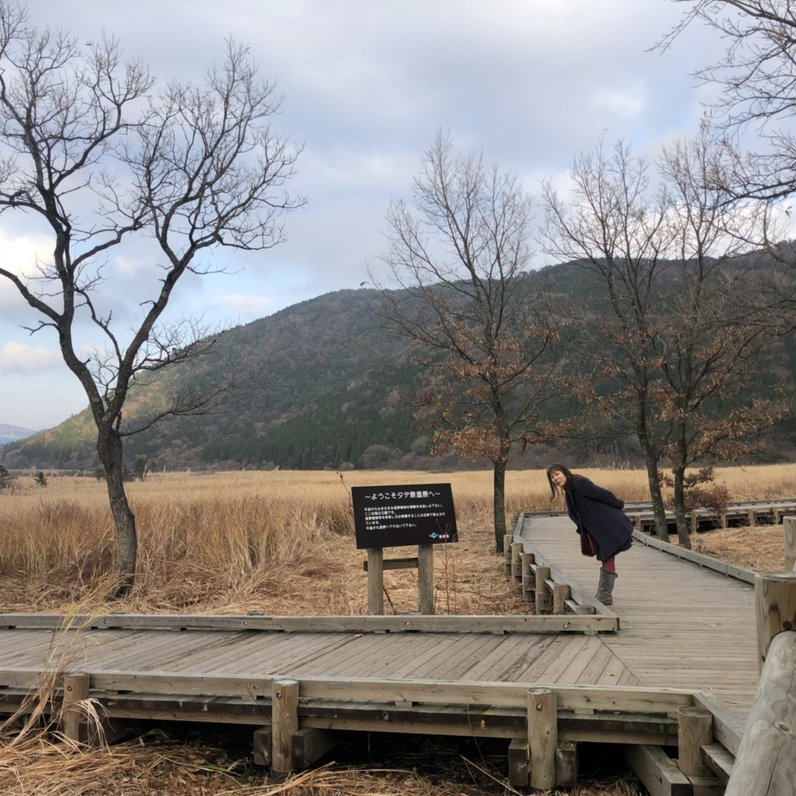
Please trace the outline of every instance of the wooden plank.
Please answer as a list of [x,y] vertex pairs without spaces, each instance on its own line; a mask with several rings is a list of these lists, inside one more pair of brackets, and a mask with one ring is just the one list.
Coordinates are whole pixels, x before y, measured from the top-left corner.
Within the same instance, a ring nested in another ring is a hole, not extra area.
[[721,782],[726,785],[731,775],[735,759],[733,755],[720,743],[716,742],[701,747],[701,752],[702,758],[707,767],[711,769]]
[[651,796],[692,796],[692,786],[688,778],[677,767],[659,747],[649,746],[630,746],[624,751],[628,762],[644,785]]
[[[383,559],[382,566],[384,570],[393,570],[414,568],[418,568],[418,557],[402,557],[404,558]],[[363,571],[368,572],[368,562],[366,558],[363,562]]]
[[[482,633],[550,633],[598,631],[611,632],[617,630],[616,616],[583,617],[576,616],[494,615],[444,615],[424,616],[420,615],[279,617],[253,616],[127,615],[115,614],[86,621],[86,628],[103,629],[197,631],[240,631],[244,630],[275,632],[353,632],[366,633],[379,632]],[[57,630],[61,621],[60,615],[0,614],[0,638],[17,631],[6,626]]]

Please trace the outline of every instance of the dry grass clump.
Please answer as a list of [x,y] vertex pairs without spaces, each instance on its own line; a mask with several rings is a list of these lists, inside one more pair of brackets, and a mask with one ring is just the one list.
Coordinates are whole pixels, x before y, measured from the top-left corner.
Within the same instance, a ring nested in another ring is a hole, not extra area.
[[[784,567],[783,525],[763,525],[732,528],[691,534],[692,547],[696,552],[700,552],[733,564],[757,571],[782,571]],[[677,542],[676,536],[672,541]]]

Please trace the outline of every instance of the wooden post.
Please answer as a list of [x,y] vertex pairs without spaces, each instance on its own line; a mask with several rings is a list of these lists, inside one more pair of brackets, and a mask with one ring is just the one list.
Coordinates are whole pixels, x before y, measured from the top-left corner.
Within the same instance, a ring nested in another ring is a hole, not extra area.
[[90,686],[89,675],[82,673],[65,673],[63,683],[63,732],[65,737],[76,742],[86,742],[88,733],[87,729],[86,714],[79,703],[89,697]]
[[726,796],[755,796],[767,794],[790,793],[796,778],[796,681],[794,677],[796,664],[796,573],[756,573],[755,582],[756,621],[759,660],[763,666],[755,699],[747,719],[726,792]]
[[796,776],[796,681],[793,676],[796,669],[796,631],[786,631],[777,634],[771,641],[755,699],[746,722],[744,732],[724,796],[773,796],[777,794],[792,794]]
[[549,613],[551,606],[551,596],[546,586],[545,582],[550,576],[550,568],[545,566],[537,566],[536,571],[535,597],[536,611],[537,614]]
[[678,711],[678,761],[680,770],[688,777],[704,777],[712,775],[712,770],[702,761],[701,747],[713,743],[713,717],[711,712],[704,708],[698,707],[681,707]]
[[551,789],[556,785],[555,766],[555,757],[557,742],[557,704],[556,695],[552,690],[542,688],[529,690],[527,703],[528,721],[528,740],[530,751],[531,766],[530,783],[531,787],[539,789]]
[[698,515],[696,510],[692,510],[690,513],[690,529],[692,533],[696,533],[698,529],[699,524],[699,520]]
[[279,777],[288,775],[294,767],[293,763],[292,746],[293,737],[298,729],[298,711],[299,683],[295,680],[274,680],[272,687],[272,772]]
[[511,574],[515,582],[521,582],[522,569],[521,571],[522,564],[523,542],[513,542],[511,545]]
[[791,572],[796,570],[796,516],[787,516],[783,518],[783,531],[785,562],[785,572]]
[[511,576],[512,550],[513,536],[510,534],[505,534],[504,537],[503,551],[504,555],[504,572],[507,578]]
[[758,661],[761,671],[766,658],[766,653],[773,638],[780,632],[796,630],[796,573],[792,572],[781,573],[771,572],[761,572],[755,574],[755,586],[756,620],[758,651]]
[[535,578],[531,568],[535,560],[534,553],[523,553],[521,561],[521,576],[522,592],[524,599],[531,600],[531,593],[534,589],[535,585]]
[[367,555],[368,585],[368,613],[374,615],[383,615],[384,611],[383,584],[383,548],[367,548]]
[[430,544],[418,545],[418,608],[420,613],[426,615],[431,615],[435,614],[434,595],[433,556],[433,545]]
[[556,583],[555,582],[553,592],[553,614],[563,614],[566,612],[565,601],[570,598],[570,586],[566,584]]

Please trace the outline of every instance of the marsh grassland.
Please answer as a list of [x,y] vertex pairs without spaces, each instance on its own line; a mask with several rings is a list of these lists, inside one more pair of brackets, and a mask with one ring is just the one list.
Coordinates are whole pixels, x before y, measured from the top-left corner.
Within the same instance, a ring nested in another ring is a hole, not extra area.
[[[19,477],[13,491],[0,493],[0,611],[94,611],[224,613],[259,611],[273,615],[358,614],[367,610],[364,552],[356,550],[350,504],[350,486],[451,482],[461,541],[435,549],[436,612],[462,614],[527,612],[527,606],[503,576],[503,560],[495,555],[491,519],[491,472],[454,473],[359,471],[341,473],[295,471],[159,473],[128,486],[139,532],[139,572],[133,596],[109,605],[104,602],[113,550],[113,532],[103,483],[91,478],[50,476],[46,487],[37,487],[32,477]],[[159,729],[128,743],[75,755],[50,736],[13,726],[0,729],[0,793],[58,796],[113,794],[323,794],[441,796],[511,793],[503,783],[504,751],[494,755],[487,745],[431,742],[429,752],[399,741],[381,751],[375,738],[368,740],[368,768],[341,760],[277,786],[268,783],[266,772],[252,770],[246,757],[250,736],[238,740],[231,728],[200,739]],[[782,526],[758,526],[702,533],[692,538],[696,549],[757,570],[783,568]],[[726,484],[734,500],[796,497],[796,464],[717,469],[717,482]],[[507,478],[508,515],[561,508],[550,496],[543,471],[509,471]],[[646,499],[645,475],[640,471],[586,469],[581,471],[628,501]],[[416,576],[413,569],[385,572],[386,612],[416,611]],[[580,796],[630,796],[641,792],[631,776],[624,772],[586,782],[570,792]],[[412,548],[393,548],[386,556],[412,555]]]

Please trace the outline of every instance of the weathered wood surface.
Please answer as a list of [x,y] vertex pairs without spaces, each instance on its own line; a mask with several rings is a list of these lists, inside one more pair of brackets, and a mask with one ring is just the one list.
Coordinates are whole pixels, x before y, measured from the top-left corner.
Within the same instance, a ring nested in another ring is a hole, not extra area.
[[728,796],[760,796],[793,793],[796,786],[796,685],[793,680],[796,669],[796,630],[778,633],[771,641],[754,703],[753,703],[726,792]]
[[[611,610],[620,617],[620,632],[602,640],[644,686],[663,686],[712,691],[742,717],[746,715],[753,701],[758,679],[754,598],[752,585],[650,547],[638,543],[617,558],[618,573]],[[574,526],[565,515],[550,516],[526,516],[518,530],[528,550],[544,560],[555,562],[559,578],[581,591],[596,590],[599,574],[595,560],[581,555]]]
[[140,672],[175,676],[205,675],[208,690],[212,677],[335,677],[493,681],[555,684],[636,685],[638,680],[596,635],[566,635],[521,633],[394,633],[231,631],[225,633],[213,630],[157,630],[87,629],[77,631],[0,629],[0,685],[22,686],[12,678],[13,671],[37,671],[44,669],[139,673],[138,691],[153,687],[140,681]]

